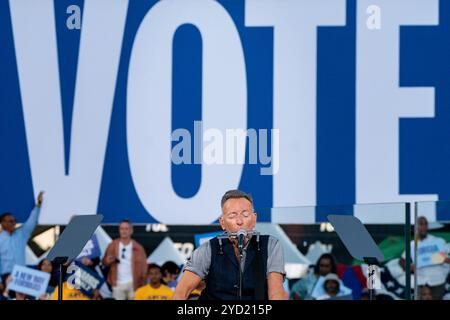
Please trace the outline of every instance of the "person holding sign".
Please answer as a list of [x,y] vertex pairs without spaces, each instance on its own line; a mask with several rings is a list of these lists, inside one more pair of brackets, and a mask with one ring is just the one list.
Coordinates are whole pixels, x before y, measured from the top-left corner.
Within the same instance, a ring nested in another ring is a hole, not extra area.
[[[202,280],[205,280],[206,288],[202,290],[199,300],[236,300],[238,296],[244,300],[258,300],[267,299],[280,300],[287,299],[288,295],[284,289],[283,284],[285,273],[283,252],[280,242],[274,236],[257,235],[253,234],[256,223],[256,214],[253,208],[253,201],[250,195],[239,190],[230,190],[223,195],[221,202],[222,214],[219,220],[221,227],[227,233],[222,236],[213,237],[210,241],[205,242],[193,252],[191,259],[187,262],[182,276],[175,290],[173,299],[184,300],[188,298],[192,291],[198,287]],[[243,274],[241,291],[243,295],[239,296],[239,273],[241,269]]]
[[50,279],[47,288],[46,293],[39,298],[41,300],[49,300],[54,290],[57,285],[58,281],[58,275],[55,271],[52,262],[48,259],[44,258],[38,263],[37,268],[39,270],[46,273],[50,274]]
[[6,280],[12,271],[15,265],[25,266],[25,251],[28,240],[37,224],[39,218],[41,206],[43,202],[43,192],[41,191],[38,196],[36,205],[27,220],[20,228],[16,229],[16,220],[14,214],[7,212],[0,215],[0,222],[2,229],[0,233],[0,273],[3,283],[6,283]]
[[[103,284],[103,280],[97,273],[87,266],[80,262],[74,261],[68,266],[66,278],[63,284],[63,293],[62,300],[101,300],[102,297],[98,288]],[[58,300],[58,285],[57,285],[51,296],[51,300]]]
[[[417,219],[418,227],[417,225],[418,231],[417,260],[414,256],[414,241],[411,241],[411,258],[412,262],[411,267],[411,272],[417,271],[417,281],[419,286],[427,285],[430,289],[434,300],[441,300],[445,291],[445,282],[450,269],[450,259],[448,256],[448,250],[444,239],[428,234],[428,221],[423,215]],[[405,253],[404,251],[399,261],[404,271],[405,269]]]
[[[79,290],[77,289],[73,286],[68,284],[66,280],[63,283],[62,289],[63,287],[63,293],[62,300],[92,300],[89,297]],[[58,300],[58,286],[57,286],[54,291],[52,295],[51,300]]]
[[100,254],[101,256],[100,248],[96,234],[94,233],[88,241],[78,256],[77,255],[76,261],[80,263],[94,271],[95,271],[96,266],[100,264],[100,259],[101,261]]
[[7,290],[14,291],[15,293],[15,298],[18,300],[25,297],[31,296],[38,299],[44,295],[48,286],[50,274],[39,270],[18,265],[15,265],[11,273],[8,277],[7,282],[8,283]]

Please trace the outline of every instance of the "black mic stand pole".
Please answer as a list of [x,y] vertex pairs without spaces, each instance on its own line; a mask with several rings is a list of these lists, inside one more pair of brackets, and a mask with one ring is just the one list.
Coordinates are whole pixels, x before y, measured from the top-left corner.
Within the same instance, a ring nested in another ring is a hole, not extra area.
[[242,293],[243,279],[242,264],[243,254],[243,250],[242,246],[240,247],[239,248],[239,259],[238,263],[239,267],[239,283],[238,300],[242,300]]
[[[238,257],[239,255],[238,268],[239,275],[238,284],[238,300],[242,300],[243,275],[242,264],[243,254],[243,250],[244,242],[246,237],[245,236],[243,240],[241,246],[239,246],[239,237],[236,232],[230,233],[225,231],[224,233],[218,236],[219,242],[223,239],[227,239],[231,237],[235,237],[238,238]],[[250,236],[250,238],[254,235],[256,235],[259,243],[259,232],[253,230],[248,232],[247,231],[247,236]]]

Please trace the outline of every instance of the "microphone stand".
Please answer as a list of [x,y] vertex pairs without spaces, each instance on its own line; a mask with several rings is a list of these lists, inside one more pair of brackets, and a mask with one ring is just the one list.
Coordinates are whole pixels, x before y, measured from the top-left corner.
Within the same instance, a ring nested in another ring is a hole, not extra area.
[[59,267],[59,271],[58,290],[58,300],[63,300],[63,264],[67,262],[68,258],[69,257],[62,256],[64,257],[57,256],[53,261],[54,264]]
[[238,300],[242,300],[242,296],[243,278],[242,262],[243,256],[243,248],[239,248],[239,259],[238,263],[239,281],[238,285],[239,287],[238,296]]
[[[238,254],[239,258],[238,265],[238,271],[239,275],[238,284],[238,300],[242,300],[243,275],[242,265],[243,253],[244,250],[238,246],[239,249]],[[237,232],[233,232],[233,233],[225,231],[224,233],[218,236],[217,237],[219,241],[220,247],[222,244],[222,239],[237,238],[238,236]],[[259,243],[259,239],[260,233],[254,230],[247,232],[247,236],[250,236],[250,240],[255,234],[257,236],[257,240]]]

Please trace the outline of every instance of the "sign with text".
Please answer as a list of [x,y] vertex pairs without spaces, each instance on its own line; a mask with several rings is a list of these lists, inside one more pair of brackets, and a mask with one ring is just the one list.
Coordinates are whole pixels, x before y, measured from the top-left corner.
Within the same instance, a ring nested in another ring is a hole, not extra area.
[[[0,212],[17,211],[19,222],[25,219],[34,190],[46,190],[46,198],[40,218],[42,224],[66,224],[74,213],[97,212],[104,214],[104,223],[117,223],[124,219],[139,223],[159,223],[179,225],[210,224],[220,216],[220,199],[226,190],[241,189],[253,194],[256,209],[337,204],[450,200],[450,154],[445,147],[450,139],[450,97],[447,93],[450,73],[441,71],[448,65],[450,46],[450,0],[116,0],[112,1],[96,0],[0,0],[0,129],[0,150],[7,150],[8,156],[0,157],[0,174],[4,186],[1,190]],[[318,210],[312,214],[296,214],[296,223],[326,222],[326,213]],[[403,223],[404,216],[376,214],[369,220],[373,223]],[[277,219],[270,212],[258,214],[258,221],[271,222]],[[450,220],[450,211],[437,214],[436,219]]]
[[[434,237],[418,243],[417,254],[417,268],[421,268],[429,266],[443,263],[446,257],[445,247],[446,243],[444,239]],[[414,258],[414,247],[415,246],[411,245],[411,254]]]
[[43,272],[38,270],[22,266],[16,265],[11,273],[12,279],[8,286],[8,290],[11,290],[33,296],[37,298],[46,293],[47,288],[50,278],[50,273]]
[[101,252],[98,240],[96,234],[94,233],[83,248],[79,255],[77,256],[76,261],[80,261],[84,258],[92,259],[100,257],[101,253]]
[[68,275],[68,279],[67,280],[68,286],[76,289],[80,291],[87,296],[91,298],[93,297],[94,290],[100,288],[104,282],[104,278],[94,271],[81,263],[74,261],[69,267],[67,271]]

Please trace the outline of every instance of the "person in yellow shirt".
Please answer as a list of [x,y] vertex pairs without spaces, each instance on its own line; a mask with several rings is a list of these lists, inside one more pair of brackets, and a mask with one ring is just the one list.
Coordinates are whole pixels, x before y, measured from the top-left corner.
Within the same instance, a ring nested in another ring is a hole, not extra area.
[[[68,285],[66,280],[64,283],[63,281],[63,295],[62,300],[91,300],[91,299],[80,291],[71,286]],[[58,286],[57,286],[54,291],[52,295],[51,300],[58,300]]]
[[173,295],[173,291],[167,286],[161,283],[162,275],[161,268],[156,264],[148,264],[148,270],[147,275],[149,283],[148,284],[137,289],[135,293],[135,300],[171,300]]

